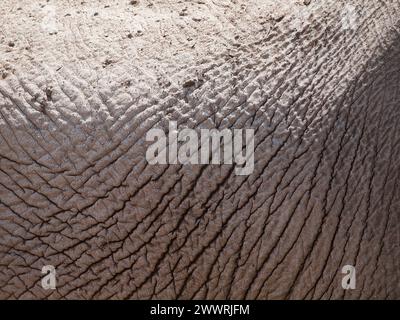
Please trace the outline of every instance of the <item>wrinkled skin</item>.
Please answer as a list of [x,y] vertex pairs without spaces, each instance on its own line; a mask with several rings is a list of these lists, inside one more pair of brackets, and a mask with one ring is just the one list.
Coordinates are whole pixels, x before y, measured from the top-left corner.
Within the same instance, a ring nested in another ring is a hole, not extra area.
[[[400,1],[352,1],[358,12],[354,28],[343,28],[344,1],[312,1],[309,6],[297,1],[263,1],[203,1],[186,3],[159,1],[117,4],[111,1],[59,4],[22,1],[19,8],[11,0],[1,1],[0,82],[0,299],[34,298],[201,299],[355,299],[400,298],[400,142],[400,104],[399,79],[400,53]],[[169,120],[177,121],[181,128],[253,128],[255,132],[255,172],[250,176],[235,176],[232,165],[149,165],[144,157],[147,146],[144,136],[150,128],[167,128]],[[357,289],[343,291],[341,269],[346,263],[357,267]],[[44,290],[41,286],[43,265],[55,265],[57,272],[57,290]]]

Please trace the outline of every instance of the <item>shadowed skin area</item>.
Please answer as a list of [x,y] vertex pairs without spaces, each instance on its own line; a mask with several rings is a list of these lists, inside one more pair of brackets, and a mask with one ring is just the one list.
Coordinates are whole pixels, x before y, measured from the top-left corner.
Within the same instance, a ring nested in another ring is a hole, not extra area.
[[[307,5],[300,1],[151,1],[64,1],[52,2],[2,0],[0,4],[0,299],[17,299],[377,299],[400,299],[400,91],[400,1],[352,1],[353,10],[345,1],[312,1]],[[255,129],[255,159],[253,175],[237,176],[232,165],[149,165],[144,157],[148,146],[144,136],[153,127],[167,131],[169,121],[177,121],[179,128]],[[56,266],[57,290],[43,290],[41,269],[46,265]],[[342,266],[354,265],[357,272],[356,290],[342,290]]]

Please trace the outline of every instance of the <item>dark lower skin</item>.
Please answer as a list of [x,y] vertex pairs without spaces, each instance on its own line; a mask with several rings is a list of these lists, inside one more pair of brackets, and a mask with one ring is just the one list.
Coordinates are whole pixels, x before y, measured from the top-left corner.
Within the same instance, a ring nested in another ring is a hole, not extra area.
[[[11,9],[11,1],[0,5],[6,42],[0,44],[0,299],[400,299],[400,255],[400,96],[399,77],[400,55],[400,1],[353,1],[358,15],[351,29],[342,24],[344,1],[312,2],[307,6],[297,4],[277,17],[276,10],[259,8],[254,1],[218,5],[207,0],[204,4],[189,4],[154,2],[153,6],[119,4],[101,5],[72,3],[55,7],[58,22],[53,26],[47,22],[53,16],[27,3],[21,10]],[[169,121],[177,121],[180,128],[255,129],[254,172],[248,176],[235,176],[235,165],[149,165],[146,161],[146,132],[152,128],[167,129]],[[57,283],[55,291],[42,289],[42,268],[45,264],[55,266]],[[356,267],[357,282],[355,290],[343,290],[341,283],[345,264]],[[297,24],[296,11],[309,14],[306,23]],[[29,12],[33,16],[26,24],[19,23]]]

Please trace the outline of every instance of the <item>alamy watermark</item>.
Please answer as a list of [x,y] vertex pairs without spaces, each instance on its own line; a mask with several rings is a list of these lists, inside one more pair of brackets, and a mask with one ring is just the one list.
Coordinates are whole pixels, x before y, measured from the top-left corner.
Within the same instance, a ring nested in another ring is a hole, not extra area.
[[56,34],[58,31],[57,15],[56,11],[56,7],[49,5],[51,6],[46,6],[42,9],[43,11],[43,17],[41,22],[41,26],[42,30],[50,34]]
[[356,30],[358,26],[357,20],[358,22],[359,15],[355,6],[350,4],[346,4],[342,10],[341,15],[341,21],[342,29],[347,30]]
[[46,265],[44,266],[43,266],[41,271],[45,276],[42,278],[41,283],[43,289],[47,290],[52,289],[50,290],[55,290],[56,288],[56,270],[54,266],[52,265]]
[[342,278],[342,287],[345,291],[346,290],[352,289],[352,290],[356,289],[356,270],[354,266],[350,265],[344,265],[342,269],[342,274],[346,275]]
[[218,165],[223,164],[235,164],[235,175],[249,175],[253,173],[254,169],[254,129],[225,129],[221,130],[213,129],[200,129],[200,136],[196,130],[187,128],[178,130],[177,121],[169,121],[168,134],[161,129],[152,129],[147,132],[146,137],[146,141],[153,142],[148,148],[146,152],[146,159],[150,165],[161,164],[205,165],[210,164]]
[[[44,275],[41,281],[42,288],[46,290],[56,290],[56,268],[52,265],[46,265],[42,267],[41,273]],[[344,276],[342,278],[341,285],[344,290],[352,290],[356,289],[356,268],[351,265],[346,265],[342,267],[341,272]]]

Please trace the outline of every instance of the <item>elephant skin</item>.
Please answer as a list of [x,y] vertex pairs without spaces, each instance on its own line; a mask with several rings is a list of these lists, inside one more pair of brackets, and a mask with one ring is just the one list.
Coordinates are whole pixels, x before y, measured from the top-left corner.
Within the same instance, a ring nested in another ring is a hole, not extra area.
[[[400,0],[320,1],[281,0],[123,1],[0,1],[0,299],[400,299],[400,81]],[[248,175],[235,175],[235,164],[148,164],[145,156],[149,143],[145,138],[150,129],[167,130],[172,120],[182,129],[254,129],[254,171]],[[355,266],[356,282],[353,290],[342,289],[343,266]],[[42,288],[43,266],[54,266],[56,281],[55,289]]]

